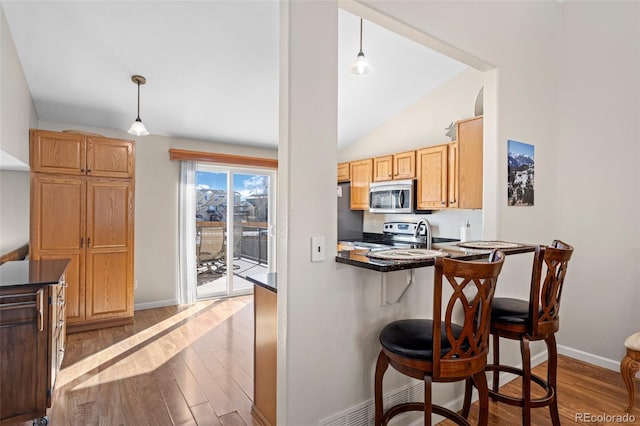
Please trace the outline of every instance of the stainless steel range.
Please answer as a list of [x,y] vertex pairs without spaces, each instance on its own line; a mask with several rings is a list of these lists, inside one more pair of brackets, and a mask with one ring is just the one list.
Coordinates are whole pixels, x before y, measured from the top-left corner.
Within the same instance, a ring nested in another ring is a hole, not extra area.
[[[340,241],[341,244],[347,245],[359,249],[380,249],[392,247],[407,248],[414,248],[427,247],[426,238],[427,233],[428,228],[428,221],[424,226],[422,221],[419,222],[386,222],[383,226],[383,234],[365,234],[362,241]],[[416,234],[416,229],[420,223],[420,231]]]

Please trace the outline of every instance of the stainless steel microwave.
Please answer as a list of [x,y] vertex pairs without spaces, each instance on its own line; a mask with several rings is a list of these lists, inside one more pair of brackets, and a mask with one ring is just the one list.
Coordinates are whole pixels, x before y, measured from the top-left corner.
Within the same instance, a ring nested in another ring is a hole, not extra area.
[[414,181],[410,179],[405,180],[401,180],[382,182],[374,182],[370,184],[369,195],[369,212],[374,213],[413,213],[414,209]]

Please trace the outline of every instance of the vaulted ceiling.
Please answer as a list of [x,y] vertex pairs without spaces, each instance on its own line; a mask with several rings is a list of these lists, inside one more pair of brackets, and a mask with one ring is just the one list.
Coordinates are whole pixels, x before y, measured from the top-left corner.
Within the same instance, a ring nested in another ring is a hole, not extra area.
[[[141,117],[151,134],[277,148],[278,126],[278,48],[279,14],[277,1],[77,1],[69,2],[47,1],[1,1],[40,120],[101,128],[127,129],[136,115],[136,88],[130,77],[134,74],[143,74],[148,83],[141,87]],[[353,76],[348,71],[359,49],[359,17],[340,9],[339,13],[338,90],[338,146],[344,146],[364,135],[463,70],[466,66],[370,22],[364,22],[363,49],[375,72],[366,76]]]

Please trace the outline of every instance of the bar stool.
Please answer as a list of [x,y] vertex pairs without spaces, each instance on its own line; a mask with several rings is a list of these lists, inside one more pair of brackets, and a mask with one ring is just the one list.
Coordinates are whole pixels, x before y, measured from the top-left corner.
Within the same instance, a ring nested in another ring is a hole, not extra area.
[[[493,336],[493,363],[486,366],[486,371],[493,371],[493,385],[489,392],[489,397],[500,402],[522,407],[522,425],[531,425],[531,408],[549,406],[551,419],[554,426],[560,425],[556,388],[557,364],[557,353],[555,335],[559,328],[559,314],[561,294],[568,264],[573,252],[573,247],[556,239],[549,247],[541,246],[536,247],[533,265],[529,301],[496,297],[492,306],[490,331]],[[548,350],[548,372],[546,381],[531,373],[529,341],[544,340]],[[520,341],[523,369],[499,364],[499,337]],[[522,376],[522,398],[516,398],[499,393],[499,371]],[[544,397],[531,399],[531,385],[532,381],[542,387],[546,393]],[[466,388],[463,415],[468,412],[471,395],[471,387]]]
[[625,341],[626,355],[622,360],[620,364],[620,370],[628,392],[629,398],[628,406],[626,412],[630,413],[632,412],[635,400],[635,376],[639,369],[640,359],[640,331],[628,337]]
[[[433,382],[449,382],[468,379],[473,376],[480,390],[480,407],[479,424],[488,425],[488,389],[484,368],[487,362],[490,310],[497,280],[504,261],[504,252],[492,251],[488,262],[467,262],[438,257],[435,262],[433,316],[437,320],[411,319],[396,321],[385,326],[379,337],[382,348],[377,361],[375,376],[375,426],[385,425],[393,416],[408,411],[424,411],[424,425],[431,425],[432,412],[449,418],[464,426],[469,424],[465,418],[446,408],[432,405],[431,388]],[[393,406],[383,413],[382,385],[384,376],[389,364],[402,374],[424,381],[425,389],[424,402],[403,403]],[[453,292],[445,307],[445,317],[442,321],[442,299],[443,281],[450,285]],[[453,316],[460,307],[464,320],[458,325],[453,322]]]

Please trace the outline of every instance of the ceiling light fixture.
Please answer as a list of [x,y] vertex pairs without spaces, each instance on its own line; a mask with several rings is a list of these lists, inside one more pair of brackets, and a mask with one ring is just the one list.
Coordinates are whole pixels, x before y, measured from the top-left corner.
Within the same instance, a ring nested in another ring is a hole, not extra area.
[[137,83],[138,91],[137,118],[132,124],[127,133],[134,135],[139,136],[149,135],[149,133],[145,126],[142,122],[140,118],[140,84],[144,85],[146,82],[146,78],[140,75],[134,75],[130,78],[136,85]]
[[356,60],[352,66],[350,72],[356,75],[365,75],[371,73],[373,70],[373,68],[365,57],[362,47],[363,20],[361,17],[360,22],[360,49],[358,54]]

